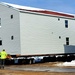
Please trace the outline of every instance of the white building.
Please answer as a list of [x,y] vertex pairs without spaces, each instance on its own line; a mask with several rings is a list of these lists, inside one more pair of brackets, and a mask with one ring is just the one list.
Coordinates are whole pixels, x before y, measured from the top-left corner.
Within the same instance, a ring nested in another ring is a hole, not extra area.
[[70,14],[69,14],[58,12],[47,10],[40,9],[27,7],[23,6],[16,5],[7,3],[0,3],[0,52],[2,49],[6,49],[7,53],[14,55],[18,54],[25,55],[38,55],[45,54],[43,55],[48,54],[58,54],[71,53],[75,53],[75,19],[74,15]]

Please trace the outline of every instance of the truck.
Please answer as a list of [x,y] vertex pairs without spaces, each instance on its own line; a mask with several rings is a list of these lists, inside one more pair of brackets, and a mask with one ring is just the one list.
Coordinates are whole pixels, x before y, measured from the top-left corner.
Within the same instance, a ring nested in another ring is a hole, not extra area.
[[7,51],[8,55],[11,55],[11,60],[14,60],[16,64],[20,60],[23,64],[23,62],[34,63],[38,60],[39,61],[41,60],[42,62],[49,61],[53,61],[57,59],[59,57],[70,57],[74,56],[73,58],[74,60],[75,54],[75,18],[74,14],[71,14],[60,12],[50,10],[42,9],[37,8],[29,7],[18,5],[7,3],[1,2],[0,5],[0,52],[3,48],[4,49]]

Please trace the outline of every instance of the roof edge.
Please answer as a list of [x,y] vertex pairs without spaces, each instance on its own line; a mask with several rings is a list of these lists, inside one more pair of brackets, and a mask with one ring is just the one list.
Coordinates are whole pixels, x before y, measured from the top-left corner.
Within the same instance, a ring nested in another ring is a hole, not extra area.
[[0,4],[7,6],[20,11],[23,10],[23,11],[27,11],[39,13],[50,15],[61,17],[71,18],[75,18],[75,16],[71,14],[60,12],[50,10],[37,8],[30,7],[18,5],[16,4],[12,4],[4,2],[0,2]]

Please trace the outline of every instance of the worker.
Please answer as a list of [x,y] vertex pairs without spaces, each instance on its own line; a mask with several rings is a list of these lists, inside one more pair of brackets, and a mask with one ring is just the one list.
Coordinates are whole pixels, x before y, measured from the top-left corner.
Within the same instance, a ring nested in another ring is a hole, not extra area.
[[7,58],[7,54],[4,48],[0,53],[1,57],[0,58],[0,68],[3,68],[4,69],[5,62],[6,56]]
[[0,53],[0,69],[1,67],[1,51]]

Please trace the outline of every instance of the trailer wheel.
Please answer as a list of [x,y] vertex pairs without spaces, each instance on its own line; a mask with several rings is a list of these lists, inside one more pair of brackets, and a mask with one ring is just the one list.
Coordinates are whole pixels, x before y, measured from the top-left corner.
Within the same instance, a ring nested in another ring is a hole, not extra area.
[[33,64],[35,62],[34,59],[30,59],[29,62],[29,64]]
[[32,64],[32,60],[30,58],[29,63],[30,64]]
[[35,59],[33,59],[33,64],[35,64]]

